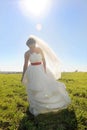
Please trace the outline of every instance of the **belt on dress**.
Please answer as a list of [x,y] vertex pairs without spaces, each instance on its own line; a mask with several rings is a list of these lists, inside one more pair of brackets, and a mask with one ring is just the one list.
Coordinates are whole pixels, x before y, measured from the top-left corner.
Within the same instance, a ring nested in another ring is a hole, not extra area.
[[42,63],[40,62],[34,62],[36,63],[31,63],[31,65],[40,65]]

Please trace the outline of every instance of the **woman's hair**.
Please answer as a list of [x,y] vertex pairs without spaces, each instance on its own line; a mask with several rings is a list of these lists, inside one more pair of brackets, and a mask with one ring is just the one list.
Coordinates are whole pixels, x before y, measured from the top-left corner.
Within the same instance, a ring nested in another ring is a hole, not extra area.
[[29,38],[26,43],[27,47],[28,46],[31,44],[35,44],[36,42],[33,38]]

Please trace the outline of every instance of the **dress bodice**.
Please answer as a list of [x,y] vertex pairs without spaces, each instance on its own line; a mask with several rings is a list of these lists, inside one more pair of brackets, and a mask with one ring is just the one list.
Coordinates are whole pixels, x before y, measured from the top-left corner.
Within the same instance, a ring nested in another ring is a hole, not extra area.
[[42,55],[39,53],[35,53],[35,52],[31,54],[30,55],[30,62],[33,63],[38,62],[42,62]]

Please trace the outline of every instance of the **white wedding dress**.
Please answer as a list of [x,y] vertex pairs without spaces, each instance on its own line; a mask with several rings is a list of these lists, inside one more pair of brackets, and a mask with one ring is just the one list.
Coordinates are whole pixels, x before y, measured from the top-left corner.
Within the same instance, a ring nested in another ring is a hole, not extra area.
[[[44,72],[43,64],[36,65],[32,65],[30,64],[26,71],[23,79],[23,83],[26,87],[27,95],[28,95],[28,99],[30,106],[29,105],[29,110],[33,115],[37,116],[38,114],[50,112],[57,111],[61,109],[66,108],[68,104],[70,104],[71,101],[66,90],[65,84],[55,80],[50,74]],[[40,53],[34,53],[30,54],[30,61],[31,63],[38,62],[42,62],[42,57]]]

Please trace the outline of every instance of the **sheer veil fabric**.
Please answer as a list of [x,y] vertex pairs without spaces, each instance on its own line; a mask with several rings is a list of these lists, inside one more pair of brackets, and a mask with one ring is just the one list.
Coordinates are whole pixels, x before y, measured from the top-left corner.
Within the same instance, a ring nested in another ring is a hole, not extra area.
[[46,42],[36,36],[32,35],[30,35],[30,38],[34,38],[36,42],[37,46],[39,46],[42,50],[44,54],[46,60],[47,74],[51,76],[56,79],[60,79],[61,77],[61,65],[62,65],[60,60],[59,60],[54,52],[48,45]]

